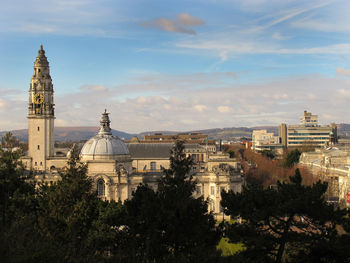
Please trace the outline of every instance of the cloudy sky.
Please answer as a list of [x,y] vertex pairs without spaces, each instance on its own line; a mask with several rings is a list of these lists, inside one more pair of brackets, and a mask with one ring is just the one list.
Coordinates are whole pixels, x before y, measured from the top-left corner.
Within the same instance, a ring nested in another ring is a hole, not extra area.
[[346,0],[292,0],[188,0],[166,1],[136,0],[130,1],[100,0],[1,0],[0,16],[0,130],[27,128],[26,118],[29,86],[34,62],[39,46],[43,44],[50,63],[55,92],[56,116],[56,126],[97,126],[100,114],[106,107],[111,114],[112,128],[128,132],[136,132],[158,130],[175,130],[180,131],[219,127],[277,125],[282,122],[297,124],[304,109],[318,115],[322,124],[350,122],[350,1]]

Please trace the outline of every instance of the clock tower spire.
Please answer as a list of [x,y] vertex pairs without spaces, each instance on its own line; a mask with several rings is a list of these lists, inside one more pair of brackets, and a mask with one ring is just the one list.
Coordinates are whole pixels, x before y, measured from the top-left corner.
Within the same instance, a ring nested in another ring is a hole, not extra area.
[[53,157],[54,153],[54,118],[55,120],[54,112],[53,89],[52,78],[51,80],[49,63],[42,45],[41,45],[34,63],[34,70],[30,86],[29,94],[28,117],[28,154],[32,159],[32,168],[35,170],[40,170],[44,171],[48,169],[46,160],[50,157]]

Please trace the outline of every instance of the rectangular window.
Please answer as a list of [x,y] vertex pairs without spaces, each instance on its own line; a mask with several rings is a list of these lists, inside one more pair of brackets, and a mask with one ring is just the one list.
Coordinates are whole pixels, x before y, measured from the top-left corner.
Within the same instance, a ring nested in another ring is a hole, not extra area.
[[37,145],[37,149],[40,150],[40,145]]
[[215,186],[212,186],[210,187],[211,191],[211,195],[215,195]]
[[197,162],[197,155],[196,154],[192,154],[192,158],[193,162]]
[[199,185],[197,185],[195,189],[197,195],[201,195],[202,193],[202,187]]
[[151,162],[150,165],[150,169],[152,170],[156,170],[156,162]]
[[196,173],[197,169],[197,167],[195,166],[192,167],[193,173]]

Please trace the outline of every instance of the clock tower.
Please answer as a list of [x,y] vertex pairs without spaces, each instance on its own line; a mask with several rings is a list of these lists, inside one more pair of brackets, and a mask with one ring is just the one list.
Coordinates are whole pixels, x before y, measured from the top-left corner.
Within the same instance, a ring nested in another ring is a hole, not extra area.
[[53,89],[52,78],[51,80],[49,64],[42,45],[41,45],[34,63],[34,70],[30,86],[29,94],[28,117],[28,154],[32,159],[32,169],[37,170],[44,171],[48,169],[47,164],[47,159],[54,156],[54,118],[55,120],[54,112]]

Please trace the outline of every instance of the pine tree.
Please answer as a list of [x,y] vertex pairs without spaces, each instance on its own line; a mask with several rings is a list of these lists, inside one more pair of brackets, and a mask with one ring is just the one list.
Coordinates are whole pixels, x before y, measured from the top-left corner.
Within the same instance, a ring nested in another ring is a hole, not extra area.
[[63,262],[93,261],[96,250],[89,248],[88,238],[90,231],[93,231],[94,223],[98,218],[99,214],[99,203],[102,202],[96,195],[92,188],[92,182],[86,175],[86,166],[79,164],[75,146],[68,162],[68,166],[65,171],[61,173],[62,180],[52,185],[43,185],[41,189],[41,194],[39,197],[40,208],[39,221],[39,226],[42,236],[48,243],[46,249],[50,251],[51,256],[55,257]]
[[33,229],[36,219],[35,212],[37,208],[37,203],[35,197],[35,190],[34,185],[25,180],[29,178],[24,175],[24,170],[21,162],[19,158],[23,152],[13,147],[17,146],[18,141],[11,133],[7,133],[1,140],[0,155],[0,251],[2,261],[14,261],[27,258],[25,254],[29,252],[27,249],[31,244],[31,237],[35,236]]
[[278,183],[277,189],[265,189],[260,185],[250,185],[244,188],[242,193],[235,193],[231,191],[227,193],[222,193],[222,205],[225,209],[225,213],[234,217],[239,215],[244,219],[242,224],[227,225],[228,231],[228,235],[233,242],[242,242],[247,249],[241,253],[249,259],[261,262],[284,262],[288,259],[289,262],[300,257],[300,255],[310,255],[310,251],[314,248],[314,244],[318,241],[331,242],[337,234],[336,225],[345,213],[342,211],[335,211],[333,207],[327,204],[324,198],[324,195],[328,184],[319,182],[311,186],[305,186],[301,184],[302,178],[298,168],[294,176],[290,177],[290,183]]
[[219,236],[215,228],[215,222],[213,217],[208,211],[207,203],[201,198],[194,198],[193,193],[195,186],[195,182],[192,177],[188,175],[192,164],[192,159],[184,154],[184,142],[177,142],[171,152],[170,165],[169,169],[164,170],[164,177],[160,180],[158,190],[156,192],[144,185],[138,187],[132,199],[125,202],[125,206],[127,215],[126,223],[131,237],[130,242],[133,246],[132,254],[138,256],[137,260],[148,262],[188,262],[209,261],[216,256],[216,246]]

